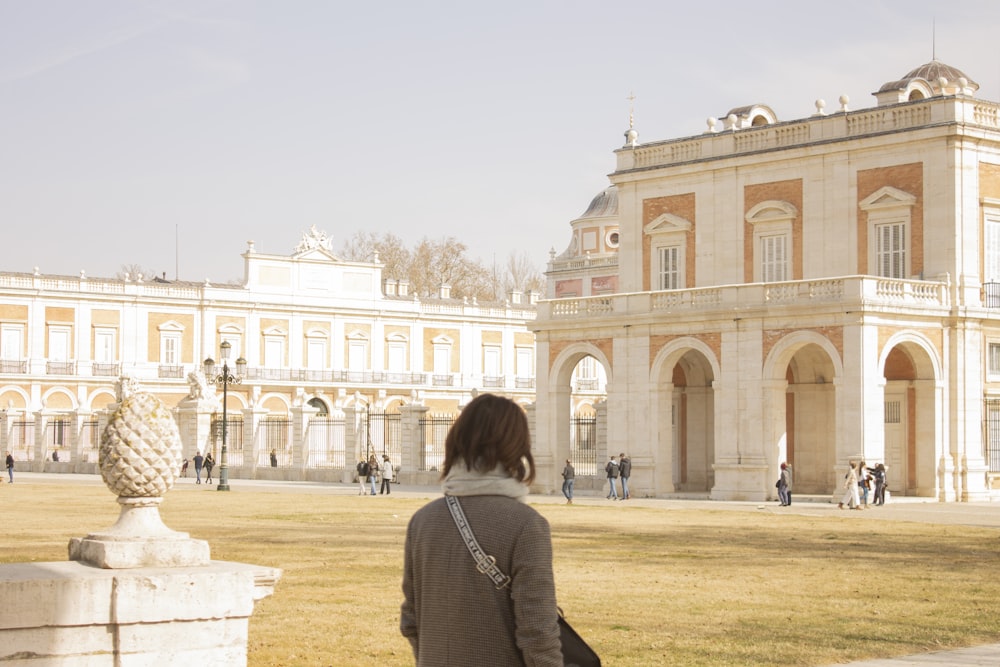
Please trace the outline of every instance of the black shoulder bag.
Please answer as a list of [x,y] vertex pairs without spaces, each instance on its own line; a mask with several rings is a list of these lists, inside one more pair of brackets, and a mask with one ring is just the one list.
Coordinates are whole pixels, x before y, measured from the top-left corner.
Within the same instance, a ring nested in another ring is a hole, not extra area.
[[[509,588],[511,578],[496,565],[496,559],[482,550],[467,520],[456,496],[445,496],[448,507],[465,544],[476,563],[478,571],[490,578],[498,590]],[[558,623],[564,666],[569,667],[601,667],[601,660],[596,653],[565,619],[561,609],[559,609]]]

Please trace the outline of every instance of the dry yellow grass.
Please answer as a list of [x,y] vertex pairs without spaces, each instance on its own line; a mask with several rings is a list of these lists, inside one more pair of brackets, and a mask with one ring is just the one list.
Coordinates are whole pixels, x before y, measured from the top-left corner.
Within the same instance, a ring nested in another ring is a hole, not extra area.
[[[884,521],[870,515],[860,522],[841,513],[818,518],[788,514],[647,508],[620,504],[595,506],[537,505],[553,526],[556,578],[560,601],[574,625],[601,653],[606,665],[816,665],[1000,641],[1000,530]],[[161,510],[167,525],[211,542],[212,558],[276,566],[285,570],[273,596],[259,602],[251,623],[249,664],[253,667],[375,665],[412,665],[409,646],[398,633],[402,548],[407,520],[427,499],[370,497],[324,493],[280,493],[239,489],[227,494],[186,484],[170,492]],[[0,548],[0,562],[65,560],[68,539],[112,525],[119,509],[104,486],[17,484],[0,489],[5,539]]]

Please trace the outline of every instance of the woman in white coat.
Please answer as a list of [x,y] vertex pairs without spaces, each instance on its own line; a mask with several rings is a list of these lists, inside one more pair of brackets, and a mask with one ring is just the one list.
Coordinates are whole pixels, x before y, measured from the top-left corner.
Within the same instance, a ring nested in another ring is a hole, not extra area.
[[848,472],[845,476],[844,489],[844,494],[838,506],[839,509],[843,509],[845,504],[848,502],[850,509],[861,510],[858,488],[858,467],[853,460],[849,462],[850,467]]

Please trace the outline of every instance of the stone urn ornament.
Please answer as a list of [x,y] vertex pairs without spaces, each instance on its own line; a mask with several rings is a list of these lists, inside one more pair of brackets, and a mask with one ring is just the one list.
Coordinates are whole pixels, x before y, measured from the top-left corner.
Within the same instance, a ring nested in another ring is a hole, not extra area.
[[117,522],[107,530],[71,540],[69,546],[70,559],[109,569],[148,567],[173,567],[203,565],[211,560],[207,541],[191,539],[188,534],[171,530],[162,521],[158,510],[164,495],[174,484],[181,462],[182,443],[174,418],[164,403],[150,393],[124,391],[119,404],[102,434],[99,455],[99,468],[105,484],[117,496],[121,511]]

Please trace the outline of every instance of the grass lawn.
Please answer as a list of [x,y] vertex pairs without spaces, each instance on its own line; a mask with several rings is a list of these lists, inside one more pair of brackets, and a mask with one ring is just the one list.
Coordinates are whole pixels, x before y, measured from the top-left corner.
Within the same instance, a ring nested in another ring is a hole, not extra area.
[[[1000,530],[880,520],[876,514],[833,513],[819,518],[782,513],[650,508],[620,504],[545,504],[535,506],[552,523],[557,589],[561,605],[578,631],[600,652],[606,665],[820,665],[1000,641]],[[413,665],[409,645],[398,633],[402,550],[407,520],[427,499],[280,492],[246,489],[221,494],[212,487],[183,485],[169,492],[160,512],[169,527],[209,541],[213,558],[279,567],[285,572],[272,597],[259,601],[250,625],[249,665],[256,667],[297,666]],[[118,504],[104,486],[29,484],[0,487],[5,540],[0,545],[0,562],[65,560],[68,540],[109,527],[118,517]]]

